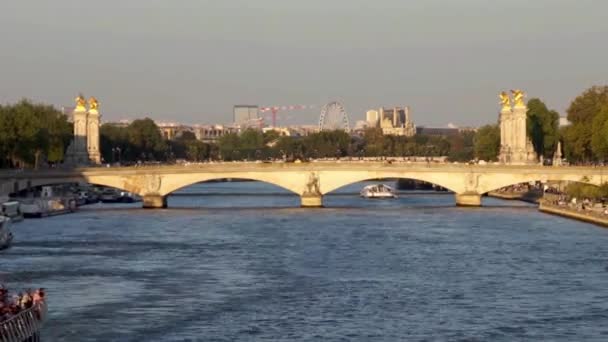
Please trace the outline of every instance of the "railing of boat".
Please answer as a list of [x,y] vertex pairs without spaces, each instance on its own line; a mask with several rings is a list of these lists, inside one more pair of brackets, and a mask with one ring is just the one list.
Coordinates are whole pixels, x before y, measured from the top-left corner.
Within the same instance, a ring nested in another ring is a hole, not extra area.
[[15,316],[7,320],[0,323],[0,342],[36,342],[40,341],[40,331],[47,313],[47,305],[44,301],[31,308],[21,312]]

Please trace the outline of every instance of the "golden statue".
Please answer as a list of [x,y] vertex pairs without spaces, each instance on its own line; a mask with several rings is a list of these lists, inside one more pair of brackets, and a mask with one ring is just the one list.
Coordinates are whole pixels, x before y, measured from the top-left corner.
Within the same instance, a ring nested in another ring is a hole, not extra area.
[[499,94],[500,101],[502,105],[502,110],[509,110],[511,109],[510,102],[510,98],[508,93],[504,91]]
[[524,101],[525,93],[521,90],[517,89],[515,90],[511,90],[511,92],[513,95],[514,106],[523,107],[527,106],[526,105]]
[[86,111],[86,101],[83,95],[81,94],[80,94],[75,98],[76,106],[75,111]]
[[99,101],[94,97],[90,97],[88,101],[89,102],[90,110],[93,111],[97,111],[99,106]]

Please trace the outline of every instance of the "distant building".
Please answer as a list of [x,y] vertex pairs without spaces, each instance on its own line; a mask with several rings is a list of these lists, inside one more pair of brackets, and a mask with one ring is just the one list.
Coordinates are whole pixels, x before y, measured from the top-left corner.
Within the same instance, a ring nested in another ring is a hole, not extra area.
[[416,134],[418,135],[435,136],[442,136],[447,137],[457,135],[462,131],[458,128],[441,128],[421,127],[417,127],[416,130]]
[[177,123],[155,122],[159,129],[164,139],[169,140],[173,140],[181,136],[184,132],[188,131],[192,132],[192,128],[189,126]]
[[379,112],[376,110],[368,110],[366,113],[366,119],[368,127],[378,127],[379,119]]
[[251,125],[252,121],[256,122],[260,120],[259,113],[259,107],[256,105],[235,105],[233,109],[234,116],[233,119],[234,124],[246,126]]
[[366,114],[366,120],[369,127],[378,127],[382,129],[383,134],[388,135],[406,136],[410,137],[416,135],[416,129],[409,112],[409,107],[400,107],[388,108],[382,107],[378,110],[369,110]]
[[559,127],[562,127],[570,125],[572,123],[566,118],[568,117],[559,117],[559,119],[558,123]]
[[221,137],[227,134],[234,133],[239,133],[239,128],[234,126],[216,125],[195,125],[191,128],[198,140],[209,143],[217,142]]

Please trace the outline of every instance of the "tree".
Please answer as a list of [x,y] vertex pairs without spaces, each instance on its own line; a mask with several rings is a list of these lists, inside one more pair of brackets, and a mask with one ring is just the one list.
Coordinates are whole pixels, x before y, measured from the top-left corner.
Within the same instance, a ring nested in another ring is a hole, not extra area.
[[591,132],[591,148],[595,157],[601,161],[605,161],[608,157],[608,106],[606,106],[594,117]]
[[130,161],[135,160],[137,156],[135,154],[132,150],[133,149],[129,141],[127,127],[122,127],[112,124],[103,124],[100,128],[100,150],[103,160],[107,162],[112,162]]
[[222,159],[229,161],[238,159],[237,156],[241,153],[237,152],[240,147],[240,139],[237,133],[229,133],[221,136],[218,142],[219,149],[219,153]]
[[592,143],[593,131],[599,131],[592,127],[596,121],[595,118],[601,112],[604,107],[608,106],[608,86],[593,86],[585,91],[577,97],[572,102],[567,110],[568,120],[573,124],[564,131],[564,148],[566,152],[566,156],[571,162],[582,161],[586,162],[594,159],[598,156],[604,156],[603,148],[596,132],[596,148],[601,148],[595,152]]
[[53,107],[45,104],[34,103],[28,100],[23,100],[13,105],[1,106],[0,111],[0,151],[6,157],[0,164],[4,166],[38,166],[43,157],[52,162],[62,161],[64,152],[72,136],[72,125],[67,121],[67,117]]
[[480,128],[477,132],[474,138],[474,149],[476,158],[483,160],[489,161],[496,160],[499,153],[500,145],[500,129],[498,125],[487,125]]
[[165,152],[167,151],[167,147],[158,127],[151,118],[145,118],[133,121],[127,128],[128,141],[132,147],[137,158],[144,159],[142,160],[158,159],[162,160],[166,158]]
[[559,120],[559,114],[555,111],[549,110],[543,102],[537,98],[533,98],[528,101],[527,124],[527,135],[531,140],[537,154],[549,159],[554,154],[559,136],[558,128]]
[[593,86],[574,99],[567,110],[567,117],[570,122],[575,123],[581,123],[581,122],[590,124],[595,116],[604,106],[608,105],[608,86]]

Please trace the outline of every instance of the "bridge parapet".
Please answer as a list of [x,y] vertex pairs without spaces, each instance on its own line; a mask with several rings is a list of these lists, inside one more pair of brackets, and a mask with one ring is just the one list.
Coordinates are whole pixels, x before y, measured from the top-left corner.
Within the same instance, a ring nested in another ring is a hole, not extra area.
[[321,162],[314,163],[222,163],[181,166],[163,166],[107,168],[102,167],[74,169],[35,171],[0,171],[0,195],[35,186],[71,182],[84,182],[122,189],[140,195],[144,200],[144,207],[165,207],[167,195],[179,189],[196,183],[223,178],[249,179],[270,183],[288,190],[301,197],[303,206],[322,206],[323,196],[343,186],[366,180],[393,178],[406,178],[424,181],[444,187],[456,193],[456,203],[474,205],[479,201],[480,195],[509,185],[533,181],[575,181],[598,185],[607,181],[608,168],[592,167],[564,167],[496,165],[475,165],[440,163],[337,162]]

